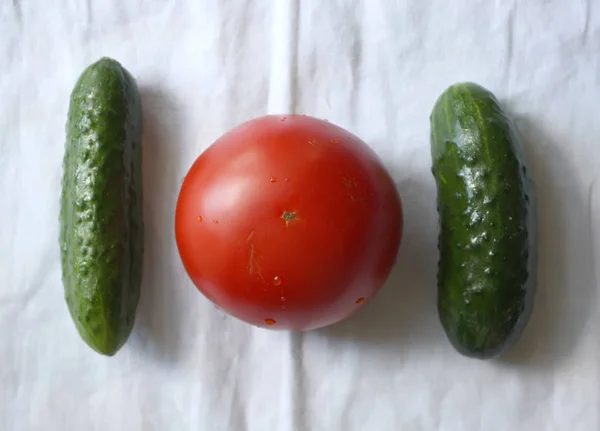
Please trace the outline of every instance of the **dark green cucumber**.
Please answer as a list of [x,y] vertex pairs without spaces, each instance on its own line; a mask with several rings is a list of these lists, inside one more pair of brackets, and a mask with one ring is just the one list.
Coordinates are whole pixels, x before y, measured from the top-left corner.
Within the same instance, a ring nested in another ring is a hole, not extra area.
[[60,236],[62,276],[66,300],[70,314],[80,335],[91,348],[104,355],[113,356],[128,339],[134,324],[142,276],[143,236],[141,149],[142,114],[139,92],[134,78],[115,59],[103,58],[85,69],[77,81],[71,95],[66,132],[67,137],[64,157],[60,213]]
[[534,187],[522,143],[514,125],[491,92],[475,83],[458,83],[447,88],[436,102],[431,115],[431,142],[432,172],[436,183],[439,220],[438,311],[441,323],[451,343],[457,351],[466,356],[485,359],[497,356],[513,345],[520,336],[530,317],[536,282],[537,240]]

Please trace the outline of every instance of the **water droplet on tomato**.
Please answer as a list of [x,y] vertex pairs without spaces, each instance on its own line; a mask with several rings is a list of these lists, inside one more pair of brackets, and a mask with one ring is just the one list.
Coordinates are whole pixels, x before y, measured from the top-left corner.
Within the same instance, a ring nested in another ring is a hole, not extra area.
[[219,222],[219,221],[215,219],[214,221],[213,219],[213,223],[215,224],[218,224]]
[[203,220],[202,216],[198,216],[197,219],[199,222],[202,222]]
[[284,181],[287,182],[290,180],[288,178],[284,178]]
[[337,144],[340,142],[336,139],[332,139],[330,140],[331,144]]
[[265,320],[264,318],[264,321],[267,326],[272,326],[276,324],[276,322],[275,320],[270,318],[266,318]]
[[356,304],[360,304],[365,302],[365,298],[363,297],[361,297],[356,300]]
[[282,122],[286,121],[287,117],[285,116],[283,117],[282,117],[280,121]]
[[282,284],[282,280],[281,277],[277,276],[276,275],[273,279],[273,284],[276,286],[280,286]]
[[280,300],[283,302],[287,301],[285,300],[287,299],[283,296],[281,296]]
[[276,183],[276,178],[274,177],[270,177],[270,182],[274,183],[275,181]]

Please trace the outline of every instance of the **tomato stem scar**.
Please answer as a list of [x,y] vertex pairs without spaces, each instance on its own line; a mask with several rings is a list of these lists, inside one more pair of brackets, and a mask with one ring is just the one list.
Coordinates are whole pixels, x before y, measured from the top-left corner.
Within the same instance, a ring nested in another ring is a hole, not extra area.
[[292,221],[296,220],[296,212],[290,212],[284,211],[281,217],[286,223],[286,227],[290,225],[288,224]]

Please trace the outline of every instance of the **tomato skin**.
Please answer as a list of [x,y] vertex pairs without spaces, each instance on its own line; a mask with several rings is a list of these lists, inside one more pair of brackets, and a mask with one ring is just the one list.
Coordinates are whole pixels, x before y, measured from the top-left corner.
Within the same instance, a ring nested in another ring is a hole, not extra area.
[[219,138],[196,159],[182,183],[175,213],[175,236],[182,263],[195,286],[210,300],[227,313],[250,324],[272,329],[309,330],[333,324],[351,315],[378,292],[393,267],[401,240],[403,224],[401,200],[393,181],[377,156],[364,142],[347,131],[326,121],[303,115],[272,116],[253,119],[238,126]]

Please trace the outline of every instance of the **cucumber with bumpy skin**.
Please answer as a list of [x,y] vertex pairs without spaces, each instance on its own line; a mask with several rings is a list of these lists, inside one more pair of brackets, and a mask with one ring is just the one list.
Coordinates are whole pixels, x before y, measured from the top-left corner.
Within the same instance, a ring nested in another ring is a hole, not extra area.
[[466,356],[485,359],[497,356],[512,346],[520,336],[530,317],[536,282],[536,256],[537,252],[534,185],[530,177],[522,143],[513,124],[490,91],[474,83],[458,83],[447,88],[436,102],[430,117],[432,169],[437,191],[437,207],[439,216],[438,311],[441,323],[451,343],[457,351]]
[[110,356],[115,354],[127,340],[133,327],[139,297],[142,274],[143,242],[142,188],[141,167],[141,140],[142,118],[140,97],[134,78],[115,59],[103,58],[85,69],[77,81],[71,95],[66,131],[67,137],[63,165],[62,188],[60,206],[60,234],[62,277],[67,305],[71,316],[80,335],[90,347],[99,353]]

